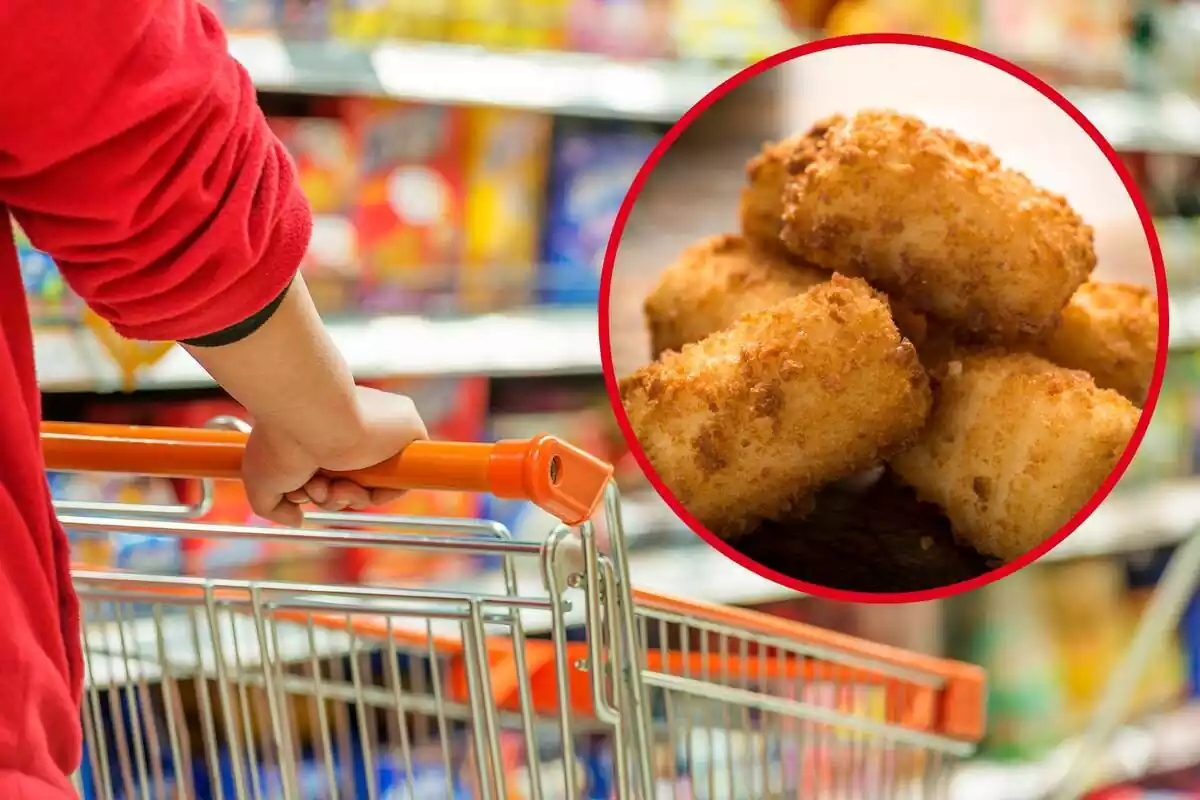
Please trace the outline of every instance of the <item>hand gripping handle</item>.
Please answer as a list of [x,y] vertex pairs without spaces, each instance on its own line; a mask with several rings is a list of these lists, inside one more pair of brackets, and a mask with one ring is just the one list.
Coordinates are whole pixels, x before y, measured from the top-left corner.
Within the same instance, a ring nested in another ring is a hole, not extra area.
[[[579,524],[592,516],[613,473],[612,466],[554,437],[545,435],[530,439],[479,443],[418,441],[378,465],[349,472],[327,474],[348,478],[371,488],[416,489],[489,493],[503,499],[527,499],[567,524]],[[247,436],[242,432],[197,428],[146,427],[46,422],[42,426],[42,444],[47,469],[59,471],[95,471],[183,478],[238,479]]]

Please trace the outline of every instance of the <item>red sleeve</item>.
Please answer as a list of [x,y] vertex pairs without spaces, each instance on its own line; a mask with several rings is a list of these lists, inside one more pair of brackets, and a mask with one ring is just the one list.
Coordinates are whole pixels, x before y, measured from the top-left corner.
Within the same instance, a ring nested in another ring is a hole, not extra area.
[[0,203],[7,204],[34,244],[54,257],[70,286],[127,338],[174,340],[204,336],[241,321],[267,306],[294,277],[311,233],[311,216],[285,151],[268,129],[247,74],[227,53],[226,41],[213,15],[194,0],[1,0],[0,5],[0,74],[6,77],[0,99]]

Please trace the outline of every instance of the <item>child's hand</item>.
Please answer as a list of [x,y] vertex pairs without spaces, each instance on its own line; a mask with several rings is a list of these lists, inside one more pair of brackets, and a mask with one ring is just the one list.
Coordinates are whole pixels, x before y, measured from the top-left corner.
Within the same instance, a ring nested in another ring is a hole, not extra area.
[[[402,493],[391,490],[369,489],[345,479],[332,480],[316,473],[321,470],[346,471],[373,466],[397,454],[414,441],[428,438],[425,426],[409,398],[359,386],[357,390],[358,420],[328,420],[329,427],[347,426],[346,445],[335,452],[319,451],[299,437],[276,430],[269,419],[259,420],[253,429],[246,447],[242,468],[244,485],[253,511],[262,517],[284,525],[300,526],[303,516],[300,506],[309,502],[329,511],[361,510],[391,501]],[[324,431],[320,441],[329,441],[328,431]]]

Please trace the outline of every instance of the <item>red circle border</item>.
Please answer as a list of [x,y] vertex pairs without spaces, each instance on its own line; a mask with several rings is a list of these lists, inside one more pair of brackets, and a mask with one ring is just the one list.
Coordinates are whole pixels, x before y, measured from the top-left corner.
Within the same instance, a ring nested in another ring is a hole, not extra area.
[[[1144,437],[1162,389],[1169,347],[1169,306],[1165,265],[1148,206],[1114,148],[1082,113],[1058,91],[1030,72],[980,48],[933,37],[907,34],[881,33],[826,38],[788,49],[748,67],[724,81],[688,110],[666,133],[639,170],[614,220],[602,267],[599,306],[599,337],[605,386],[616,420],[631,452],[653,487],[678,517],[706,543],[738,565],[785,588],[824,599],[848,602],[883,604],[906,603],[944,599],[988,585],[1032,564],[1070,536],[1106,499],[1125,472]],[[622,405],[612,362],[610,320],[610,299],[612,274],[622,235],[632,208],[658,162],[686,129],[723,95],[758,75],[781,64],[817,52],[864,44],[885,44],[919,46],[967,57],[992,66],[1024,82],[1053,102],[1079,125],[1102,151],[1121,180],[1136,209],[1151,252],[1159,310],[1159,322],[1156,357],[1150,389],[1135,431],[1113,471],[1090,499],[1060,531],[1023,556],[976,578],[923,591],[880,593],[836,589],[796,580],[750,559],[705,529],[679,502],[659,478],[640,445]]]

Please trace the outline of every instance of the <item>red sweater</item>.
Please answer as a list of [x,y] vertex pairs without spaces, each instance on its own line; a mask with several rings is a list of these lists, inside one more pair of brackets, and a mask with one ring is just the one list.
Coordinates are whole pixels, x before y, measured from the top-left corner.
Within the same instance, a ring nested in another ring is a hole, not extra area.
[[8,217],[16,218],[36,246],[53,256],[71,287],[129,338],[176,340],[202,336],[235,324],[267,305],[292,280],[308,241],[311,219],[285,152],[268,130],[246,73],[227,55],[226,43],[213,16],[193,0],[3,0],[0,4],[0,77],[0,252],[0,614],[0,799],[39,800],[74,797],[66,778],[78,766],[81,750],[78,704],[82,680],[78,607],[71,590],[66,540],[53,515],[38,439],[39,404],[29,323]]

